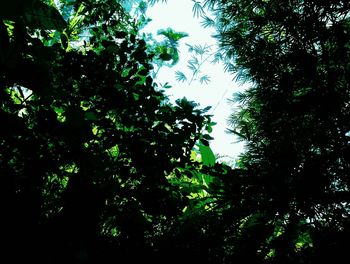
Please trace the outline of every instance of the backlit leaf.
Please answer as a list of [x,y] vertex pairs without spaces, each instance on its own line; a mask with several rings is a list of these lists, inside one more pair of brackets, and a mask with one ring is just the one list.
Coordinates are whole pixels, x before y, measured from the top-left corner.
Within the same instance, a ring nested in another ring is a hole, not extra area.
[[206,146],[202,144],[199,144],[199,149],[202,159],[203,164],[207,166],[214,166],[216,161],[215,156],[213,152],[209,146]]

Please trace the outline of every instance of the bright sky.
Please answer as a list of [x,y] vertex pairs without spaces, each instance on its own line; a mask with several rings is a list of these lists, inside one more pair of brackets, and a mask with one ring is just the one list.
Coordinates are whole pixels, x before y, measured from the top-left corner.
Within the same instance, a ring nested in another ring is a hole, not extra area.
[[211,45],[216,43],[215,39],[211,36],[215,33],[214,29],[204,29],[200,24],[200,19],[194,18],[192,12],[193,2],[190,0],[168,0],[166,4],[158,3],[153,7],[148,9],[147,14],[152,20],[143,31],[152,33],[155,38],[159,29],[165,29],[169,27],[177,31],[182,31],[188,33],[189,37],[183,38],[180,42],[180,60],[178,64],[172,68],[164,67],[158,73],[156,82],[161,83],[169,82],[174,87],[168,90],[172,102],[185,96],[188,99],[199,103],[201,108],[208,106],[213,106],[209,113],[213,114],[213,121],[217,123],[211,135],[214,139],[211,143],[211,147],[214,153],[231,158],[235,159],[243,149],[243,143],[237,143],[237,139],[234,135],[225,133],[227,126],[227,119],[233,110],[233,105],[228,103],[227,99],[232,98],[232,94],[245,88],[233,81],[233,76],[224,71],[222,64],[214,64],[207,63],[201,72],[210,76],[211,80],[208,84],[201,84],[197,81],[190,84],[177,82],[175,79],[175,71],[179,70],[190,76],[187,66],[187,61],[190,57],[186,43],[193,45],[204,44]]

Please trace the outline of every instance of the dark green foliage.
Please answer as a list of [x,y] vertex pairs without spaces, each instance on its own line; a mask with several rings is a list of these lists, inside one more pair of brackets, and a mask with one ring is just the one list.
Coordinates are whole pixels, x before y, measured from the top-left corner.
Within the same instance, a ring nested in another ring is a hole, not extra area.
[[[114,21],[114,1],[101,1],[96,5],[87,1],[67,1],[60,7],[68,13],[83,8],[87,18],[78,22],[90,36],[78,49],[68,42],[75,41],[71,18],[59,39],[56,34],[48,31],[58,18],[58,11],[53,11],[33,28],[26,17],[38,11],[29,6],[21,17],[6,17],[1,23],[1,51],[0,101],[1,105],[0,118],[2,126],[0,131],[1,211],[3,222],[1,226],[2,249],[7,253],[2,255],[3,262],[9,259],[13,262],[34,261],[38,263],[105,263],[119,259],[136,260],[139,256],[145,260],[155,260],[172,247],[163,248],[162,241],[166,235],[174,232],[183,209],[190,201],[180,191],[178,186],[170,184],[167,178],[173,177],[174,170],[191,166],[190,154],[203,129],[211,120],[194,103],[183,99],[174,106],[167,103],[164,93],[156,89],[150,74],[152,57],[146,54],[146,43],[135,36],[132,23],[121,32],[122,22]],[[105,24],[98,24],[100,18]],[[40,6],[43,2],[35,1]]]
[[[230,131],[246,142],[246,150],[234,168],[218,163],[210,147],[210,133],[215,124],[206,113],[210,108],[199,109],[197,104],[184,98],[171,105],[151,77],[152,60],[177,61],[176,42],[187,34],[168,29],[160,32],[170,41],[153,54],[147,52],[147,43],[136,34],[143,21],[131,21],[120,1],[57,1],[59,12],[52,1],[15,1],[0,5],[0,154],[1,262],[68,263],[154,262],[165,263],[187,262],[200,263],[338,263],[347,256],[349,231],[349,115],[350,7],[347,1],[281,1],[273,0],[245,1],[194,1],[196,15],[203,15],[205,6],[215,11],[222,51],[210,54],[200,61],[194,56],[188,64],[195,77],[201,63],[213,55],[215,60],[229,57],[228,68],[237,71],[241,79],[251,81],[253,87],[235,97],[241,109],[232,116]],[[211,47],[198,45],[188,46],[197,56],[206,55]],[[186,81],[184,73],[176,72],[180,81]],[[210,77],[204,74],[199,80],[207,83]],[[159,87],[166,89],[172,87],[166,83]],[[136,1],[143,9],[145,4]]]
[[[349,92],[350,27],[349,19],[350,7],[348,1],[282,1],[278,0],[258,1],[205,1],[207,5],[211,5],[218,16],[218,36],[222,48],[231,59],[228,63],[241,80],[250,81],[253,85],[234,100],[240,103],[240,110],[231,116],[232,131],[246,142],[246,150],[240,161],[237,183],[231,185],[231,180],[223,180],[223,188],[227,188],[225,200],[230,201],[229,212],[237,217],[232,223],[245,223],[232,230],[231,254],[232,262],[242,259],[249,263],[317,263],[323,260],[336,263],[347,254],[345,237],[349,234],[349,183],[349,130],[349,107],[350,103]],[[254,219],[254,224],[249,223]]]

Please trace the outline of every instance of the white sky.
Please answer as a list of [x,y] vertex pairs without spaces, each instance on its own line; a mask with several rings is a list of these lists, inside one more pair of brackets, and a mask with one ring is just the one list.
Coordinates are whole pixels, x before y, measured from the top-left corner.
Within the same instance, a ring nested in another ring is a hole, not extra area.
[[[222,63],[213,65],[208,63],[202,68],[202,72],[210,76],[211,82],[206,85],[196,81],[191,84],[177,82],[175,79],[175,71],[179,70],[183,72],[188,76],[190,72],[187,67],[187,61],[190,57],[186,43],[191,44],[211,45],[216,43],[215,39],[211,37],[215,32],[214,29],[204,29],[200,24],[200,19],[194,18],[192,12],[193,2],[190,0],[168,0],[167,4],[158,3],[153,7],[148,9],[147,14],[152,20],[143,31],[152,33],[155,38],[159,29],[165,29],[169,27],[177,31],[183,31],[189,34],[189,36],[180,40],[180,60],[178,64],[172,68],[164,67],[158,73],[156,82],[161,83],[169,82],[173,88],[167,90],[172,102],[185,96],[187,99],[195,101],[200,104],[200,109],[210,105],[213,108],[208,112],[213,114],[213,121],[218,123],[213,127],[213,131],[211,135],[214,139],[211,143],[212,150],[216,153],[235,159],[243,149],[243,143],[236,143],[237,139],[234,135],[225,133],[227,126],[227,118],[233,110],[232,104],[229,105],[227,99],[231,99],[233,93],[243,90],[245,88],[233,81],[233,76],[224,71]],[[212,112],[216,105],[217,107],[213,113]]]

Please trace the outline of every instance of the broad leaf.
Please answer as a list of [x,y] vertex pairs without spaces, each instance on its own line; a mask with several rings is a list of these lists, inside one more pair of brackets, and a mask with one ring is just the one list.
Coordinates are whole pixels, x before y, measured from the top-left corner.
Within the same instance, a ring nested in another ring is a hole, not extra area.
[[203,164],[207,166],[214,166],[216,161],[215,156],[213,152],[209,146],[206,146],[202,144],[199,144],[199,149],[202,159]]
[[8,20],[17,21],[23,19],[26,26],[30,28],[37,28],[47,30],[58,30],[62,31],[66,26],[66,22],[58,11],[53,7],[42,2],[30,0],[31,1],[18,0],[10,1],[10,4],[8,3],[0,5],[0,17]]

